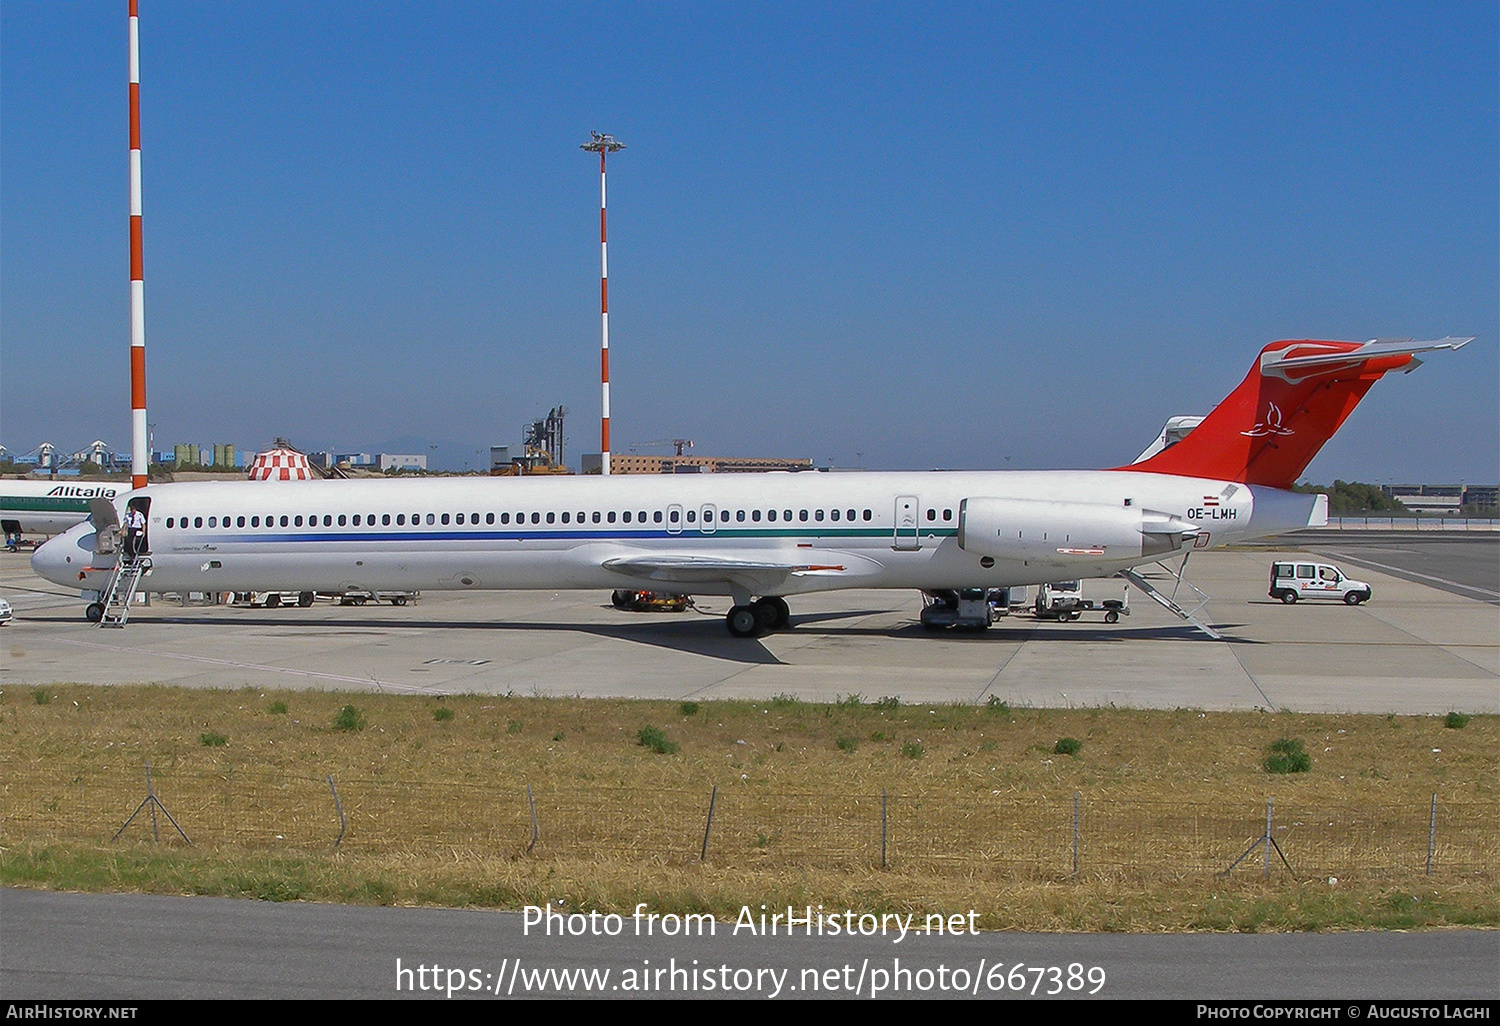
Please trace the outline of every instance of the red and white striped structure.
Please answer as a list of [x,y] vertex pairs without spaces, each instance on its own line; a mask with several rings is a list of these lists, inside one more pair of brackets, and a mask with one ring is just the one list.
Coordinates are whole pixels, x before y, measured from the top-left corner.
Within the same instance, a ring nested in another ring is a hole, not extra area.
[[277,480],[281,481],[302,480],[311,480],[315,478],[305,454],[292,450],[277,448],[257,454],[248,473],[248,480]]
[[606,154],[626,147],[610,135],[591,132],[592,140],[580,147],[586,150],[598,152],[600,157],[601,241],[601,380],[602,396],[601,419],[601,475],[610,475],[610,448],[609,425],[610,414],[609,391],[609,348],[607,282],[606,171]]
[[145,396],[145,352],[140,131],[139,96],[138,0],[128,0],[130,196],[131,338],[130,363],[132,416],[131,426],[132,448],[132,488],[141,488],[147,486],[150,457]]

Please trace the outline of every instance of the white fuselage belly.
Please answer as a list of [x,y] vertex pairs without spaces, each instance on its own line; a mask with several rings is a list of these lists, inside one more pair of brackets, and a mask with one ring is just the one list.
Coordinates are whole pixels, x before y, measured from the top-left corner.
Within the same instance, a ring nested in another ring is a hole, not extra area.
[[[849,588],[995,587],[1107,575],[1155,559],[1116,537],[1103,546],[1092,535],[1051,536],[1047,516],[1015,520],[1016,532],[1036,540],[1025,553],[982,557],[958,544],[959,514],[964,499],[989,498],[1036,504],[1037,509],[1070,507],[1163,513],[1208,535],[1186,543],[1200,547],[1307,526],[1314,507],[1311,497],[1218,481],[1123,471],[1055,471],[637,476],[186,484],[156,486],[116,499],[119,510],[129,497],[149,497],[150,591],[536,589],[643,587],[703,594],[731,594],[730,582],[610,569],[604,564],[639,557],[696,557],[795,564],[800,568],[768,593],[786,595]],[[68,533],[76,542],[34,562],[45,577],[98,589],[103,573],[77,577],[88,565],[106,569],[113,557],[90,557],[92,526],[82,525]],[[79,556],[61,567],[58,552]]]

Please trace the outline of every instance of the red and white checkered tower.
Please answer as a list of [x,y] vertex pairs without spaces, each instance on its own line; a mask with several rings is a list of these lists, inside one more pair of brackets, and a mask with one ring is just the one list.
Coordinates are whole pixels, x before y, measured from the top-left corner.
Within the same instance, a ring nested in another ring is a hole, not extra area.
[[591,132],[591,142],[580,145],[583,149],[599,153],[600,159],[601,237],[601,377],[602,397],[601,420],[601,475],[610,475],[609,398],[609,349],[607,283],[606,176],[606,154],[626,147],[610,135]]
[[142,210],[139,99],[138,0],[128,0],[129,72],[130,218],[131,314],[131,356],[130,360],[132,417],[132,488],[141,488],[147,486],[150,457],[145,396],[145,346],[143,284]]

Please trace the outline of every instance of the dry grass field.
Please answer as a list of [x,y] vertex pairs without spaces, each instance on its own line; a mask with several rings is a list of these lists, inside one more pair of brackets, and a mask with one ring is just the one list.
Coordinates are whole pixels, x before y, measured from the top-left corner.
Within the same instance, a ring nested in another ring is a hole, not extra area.
[[[682,703],[477,696],[426,697],[78,686],[0,692],[0,881],[8,885],[238,895],[262,898],[510,907],[543,902],[628,912],[641,900],[660,910],[735,912],[745,903],[929,912],[978,910],[984,927],[1039,930],[1324,929],[1500,925],[1495,883],[1500,844],[1500,718],[1411,717],[906,705],[866,695],[823,706],[780,695],[765,702]],[[1312,763],[1306,772],[1273,775],[1263,767],[1270,745],[1299,740]],[[160,808],[144,806],[148,762]],[[1269,801],[1275,847],[1263,844]]]

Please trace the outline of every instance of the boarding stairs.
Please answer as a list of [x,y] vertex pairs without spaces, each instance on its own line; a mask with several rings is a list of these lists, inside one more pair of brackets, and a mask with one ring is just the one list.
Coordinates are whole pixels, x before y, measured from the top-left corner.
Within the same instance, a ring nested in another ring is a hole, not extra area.
[[98,627],[124,628],[128,620],[130,608],[142,580],[151,571],[152,563],[148,556],[138,556],[132,560],[120,560],[113,571],[106,589],[102,594],[103,612],[97,624]]
[[[1187,559],[1185,555],[1181,565],[1175,570],[1160,562],[1153,564],[1166,574],[1156,573],[1149,577],[1138,568],[1122,570],[1118,574],[1164,608],[1214,640],[1223,640],[1223,635],[1198,617],[1209,601],[1209,596],[1186,580],[1184,575]],[[1178,589],[1184,585],[1201,600],[1191,610],[1185,609],[1176,601]],[[1175,584],[1169,596],[1156,587],[1152,580],[1173,580]]]

